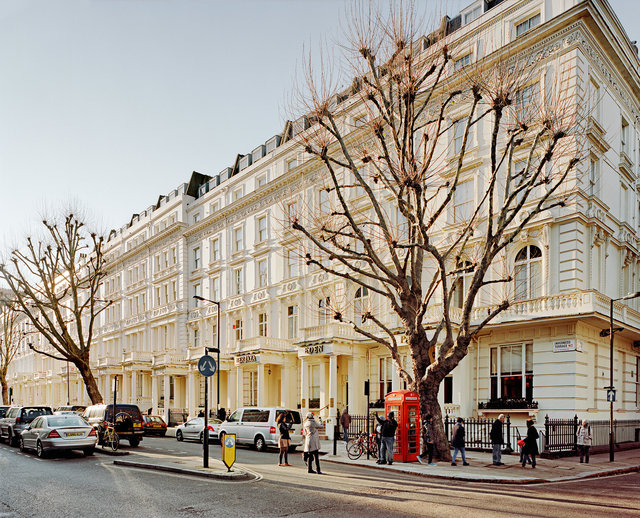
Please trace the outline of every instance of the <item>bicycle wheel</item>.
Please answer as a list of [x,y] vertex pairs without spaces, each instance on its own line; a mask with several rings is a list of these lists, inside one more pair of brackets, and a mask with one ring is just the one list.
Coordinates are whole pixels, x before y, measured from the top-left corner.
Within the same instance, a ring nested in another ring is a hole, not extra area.
[[357,460],[362,455],[363,451],[362,445],[357,439],[353,441],[349,441],[346,448],[348,457],[351,460]]
[[114,429],[112,432],[108,434],[107,439],[107,446],[111,448],[114,452],[118,450],[119,444],[119,437],[117,433],[116,433]]
[[376,459],[378,458],[378,448],[377,443],[375,439],[371,439],[369,445],[369,451],[371,456]]

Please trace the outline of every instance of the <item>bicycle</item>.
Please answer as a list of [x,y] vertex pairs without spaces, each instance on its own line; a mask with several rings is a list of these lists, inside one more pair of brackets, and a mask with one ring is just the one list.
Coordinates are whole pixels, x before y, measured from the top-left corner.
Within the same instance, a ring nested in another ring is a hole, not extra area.
[[104,449],[105,445],[115,452],[119,446],[119,437],[114,427],[111,423],[106,423],[105,428],[102,434],[101,439],[101,444]]
[[375,433],[368,436],[365,432],[360,432],[360,434],[355,438],[349,441],[346,448],[348,457],[351,460],[357,460],[364,454],[368,452],[371,457],[378,459],[378,447]]

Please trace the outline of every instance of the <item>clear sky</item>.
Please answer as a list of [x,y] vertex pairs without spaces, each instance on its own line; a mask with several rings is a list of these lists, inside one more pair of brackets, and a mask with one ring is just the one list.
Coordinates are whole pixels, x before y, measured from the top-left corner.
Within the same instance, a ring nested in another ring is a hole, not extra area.
[[[0,252],[22,241],[25,234],[38,223],[41,214],[75,202],[88,211],[100,231],[118,227],[187,179],[193,170],[214,174],[232,163],[237,153],[246,153],[282,129],[287,113],[287,98],[300,65],[304,45],[314,47],[324,37],[334,41],[347,0],[0,0]],[[610,0],[632,39],[640,40],[640,3],[636,0]],[[427,0],[452,15],[471,1]]]

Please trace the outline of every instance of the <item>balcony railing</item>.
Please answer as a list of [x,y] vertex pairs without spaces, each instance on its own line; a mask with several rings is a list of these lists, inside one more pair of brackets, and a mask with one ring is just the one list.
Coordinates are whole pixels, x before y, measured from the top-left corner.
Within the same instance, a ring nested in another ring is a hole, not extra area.
[[[609,314],[609,297],[605,296],[594,290],[588,290],[562,294],[558,294],[517,302],[512,302],[508,308],[497,315],[490,323],[495,324],[529,320],[533,318],[552,318],[597,313],[605,316]],[[626,305],[617,301],[614,305],[614,319],[623,322],[640,329],[640,313]],[[490,305],[473,308],[471,315],[471,324],[476,325],[485,319],[490,312],[498,307]],[[432,323],[439,322],[442,317],[442,305],[432,305],[425,316],[425,323]],[[454,323],[459,323],[462,315],[462,310],[455,308],[451,308],[451,318]]]
[[123,352],[122,357],[122,363],[131,362],[152,362],[152,353],[147,351],[126,351],[128,352]]
[[519,399],[499,398],[497,399],[492,399],[488,401],[478,403],[478,409],[481,410],[497,409],[504,410],[537,409],[538,407],[538,401],[531,401],[524,399]]
[[242,352],[260,350],[293,351],[293,341],[284,339],[260,336],[240,340],[234,352]]

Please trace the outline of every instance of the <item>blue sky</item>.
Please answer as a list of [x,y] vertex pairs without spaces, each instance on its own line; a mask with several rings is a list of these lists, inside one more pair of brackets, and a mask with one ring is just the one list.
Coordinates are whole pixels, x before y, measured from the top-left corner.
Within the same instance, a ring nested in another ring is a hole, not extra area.
[[[339,0],[0,0],[0,251],[19,242],[46,211],[57,211],[63,204],[76,203],[88,210],[98,230],[122,226],[129,218],[187,179],[193,170],[214,174],[231,163],[237,153],[247,152],[281,130],[287,111],[287,98],[299,68],[304,45],[315,47],[323,36],[334,41],[346,2]],[[633,0],[610,0],[632,39],[640,40],[640,28],[629,23],[640,19],[640,2]],[[430,0],[451,15],[470,2]]]

